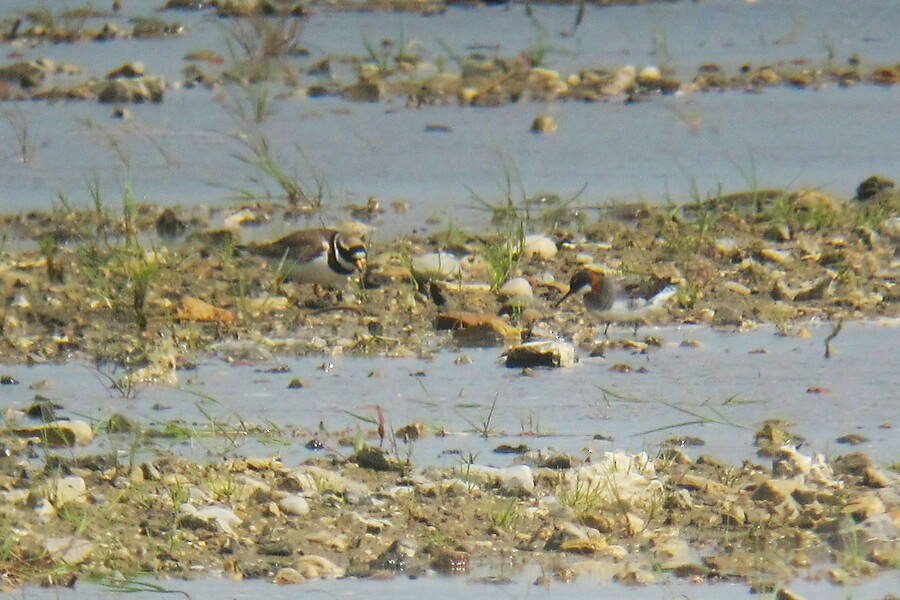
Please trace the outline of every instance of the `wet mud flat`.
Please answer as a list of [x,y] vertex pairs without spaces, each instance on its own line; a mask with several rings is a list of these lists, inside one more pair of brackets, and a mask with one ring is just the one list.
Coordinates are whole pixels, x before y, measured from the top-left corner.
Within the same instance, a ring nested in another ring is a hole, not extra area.
[[506,572],[540,564],[542,574],[534,582],[549,587],[580,579],[614,581],[627,585],[649,585],[672,577],[692,582],[740,581],[760,592],[789,593],[790,582],[800,576],[842,585],[897,569],[898,476],[856,451],[828,460],[780,444],[772,426],[757,433],[772,462],[746,461],[736,468],[702,455],[693,461],[683,450],[669,449],[652,458],[643,453],[608,452],[595,457],[542,456],[503,469],[464,461],[454,468],[417,468],[398,453],[361,439],[345,458],[311,460],[289,467],[276,458],[239,458],[198,463],[159,451],[149,460],[130,460],[115,452],[77,457],[51,448],[62,437],[50,432],[60,424],[45,428],[42,443],[4,436],[2,509],[4,586],[33,583],[70,587],[81,577],[126,589],[138,585],[136,575],[195,576],[199,574],[291,584],[322,578],[386,578],[429,574],[462,575],[503,564]]
[[[177,380],[177,373],[209,350],[228,360],[260,359],[275,355],[326,354],[424,356],[448,346],[491,346],[562,337],[590,347],[592,319],[577,300],[558,306],[576,269],[589,267],[638,286],[677,285],[677,294],[653,320],[738,328],[768,322],[788,330],[795,321],[816,317],[838,326],[843,319],[899,316],[897,288],[900,199],[891,180],[872,176],[859,185],[856,198],[841,200],[816,191],[751,190],[745,193],[712,196],[684,206],[659,207],[636,204],[609,207],[593,222],[570,200],[551,195],[510,204],[486,205],[490,231],[478,234],[451,226],[427,237],[408,236],[384,241],[369,236],[368,268],[344,289],[329,292],[286,280],[276,265],[234,253],[240,241],[266,234],[258,228],[268,222],[309,223],[309,215],[289,206],[259,203],[230,209],[160,208],[134,203],[126,193],[120,208],[100,203],[90,211],[65,204],[52,211],[3,216],[8,246],[0,264],[3,334],[0,357],[6,363],[60,361],[75,355],[127,369],[121,384]],[[379,207],[369,207],[345,226],[367,237],[373,231],[364,218]],[[636,336],[638,349],[654,343]],[[608,339],[593,349],[601,355]]]

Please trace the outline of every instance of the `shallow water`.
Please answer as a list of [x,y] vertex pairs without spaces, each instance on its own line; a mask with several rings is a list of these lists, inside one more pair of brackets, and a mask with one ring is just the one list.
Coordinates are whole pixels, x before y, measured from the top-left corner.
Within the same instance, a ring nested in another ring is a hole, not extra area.
[[[812,326],[809,339],[777,336],[771,326],[744,333],[720,333],[700,326],[644,330],[663,339],[663,346],[643,356],[617,350],[602,358],[584,357],[570,369],[538,370],[530,378],[499,364],[500,349],[463,350],[472,364],[455,365],[456,352],[439,353],[434,360],[316,356],[233,366],[217,359],[202,361],[195,371],[180,372],[180,387],[150,386],[125,399],[108,387],[108,374],[75,362],[63,366],[3,367],[3,374],[13,375],[21,385],[4,387],[0,408],[25,408],[36,393],[28,387],[41,380],[52,382],[38,393],[64,405],[63,416],[104,420],[116,411],[144,425],[182,420],[196,431],[192,440],[159,441],[161,446],[194,457],[225,454],[280,456],[289,466],[317,454],[303,446],[315,436],[330,450],[350,454],[351,448],[338,448],[337,438],[374,436],[377,405],[383,410],[388,431],[413,423],[425,423],[432,434],[396,451],[417,465],[458,465],[472,455],[479,464],[507,467],[517,456],[492,453],[501,443],[580,456],[618,449],[655,455],[664,441],[677,436],[699,437],[704,445],[684,447],[693,459],[703,453],[736,464],[755,457],[754,433],[766,419],[785,419],[805,454],[820,452],[832,457],[858,449],[885,463],[898,460],[895,430],[898,401],[894,358],[900,353],[899,324],[847,323],[833,343],[834,357],[824,359],[824,340],[831,326]],[[242,423],[270,429],[273,438],[240,437],[225,446],[222,435],[213,441],[206,432],[215,427],[238,428]],[[102,436],[89,450],[102,453],[117,447],[127,451],[129,441]],[[856,447],[836,443],[836,438],[857,433],[869,439]],[[613,372],[612,365],[631,365],[632,373]],[[305,383],[302,389],[287,389],[294,377]],[[269,372],[280,364],[289,367],[285,372]],[[698,347],[682,347],[684,341],[700,342]]]
[[[438,592],[448,598],[479,598],[487,600],[580,600],[627,597],[632,600],[665,600],[687,598],[694,600],[730,600],[749,599],[764,600],[774,595],[754,593],[745,585],[725,583],[701,586],[673,580],[658,585],[628,587],[587,577],[581,578],[572,583],[556,583],[547,588],[532,584],[536,574],[504,573],[500,570],[495,577],[511,577],[508,581],[500,580],[496,583],[484,583],[470,577],[428,577],[413,579],[402,577],[384,581],[348,579],[305,583],[298,586],[277,586],[261,581],[234,582],[220,579],[200,579],[191,581],[159,580],[151,582],[173,592],[183,592],[193,598],[226,598],[230,600],[265,598],[275,600],[299,598],[322,599],[349,599],[361,597],[390,598],[398,600],[418,600],[422,595]],[[889,575],[847,586],[834,586],[821,581],[796,580],[785,586],[802,597],[829,600],[835,599],[852,600],[881,598],[897,589],[897,575]],[[79,582],[74,590],[29,588],[13,593],[0,595],[11,600],[71,599],[89,597],[100,600],[121,598],[122,591],[111,591],[101,586]],[[152,600],[159,597],[159,591],[146,591],[127,594],[136,600]]]
[[[552,192],[571,198],[584,188],[574,206],[590,207],[616,201],[645,200],[652,203],[689,200],[694,183],[702,197],[719,189],[731,193],[758,185],[794,189],[814,185],[841,197],[853,196],[856,184],[873,173],[892,174],[900,151],[900,140],[884,122],[900,116],[900,90],[862,86],[848,90],[803,91],[773,88],[758,96],[741,92],[711,93],[682,98],[661,98],[636,105],[562,103],[548,108],[561,128],[552,136],[535,136],[527,130],[540,105],[517,105],[488,109],[433,107],[410,110],[329,100],[289,100],[278,104],[275,116],[266,125],[274,148],[281,148],[286,165],[311,189],[319,178],[327,185],[326,205],[362,204],[374,194],[388,210],[378,230],[382,236],[420,229],[429,216],[441,217],[441,223],[483,228],[489,220],[472,196],[500,205],[506,195],[505,176],[512,174],[514,198]],[[61,192],[76,206],[89,207],[88,182],[98,180],[107,207],[119,207],[125,178],[123,165],[109,141],[111,135],[128,155],[135,198],[165,204],[229,206],[241,188],[263,192],[256,173],[233,156],[248,153],[232,136],[238,129],[207,91],[189,90],[169,93],[163,105],[135,107],[134,122],[108,121],[109,107],[83,103],[49,107],[39,102],[17,107],[29,122],[37,147],[27,164],[10,157],[0,163],[0,183],[6,182],[1,209],[48,208]],[[396,199],[409,203],[408,214],[394,215],[388,206]],[[430,123],[447,125],[451,132],[426,132]],[[300,146],[308,158],[298,157],[295,148]]]

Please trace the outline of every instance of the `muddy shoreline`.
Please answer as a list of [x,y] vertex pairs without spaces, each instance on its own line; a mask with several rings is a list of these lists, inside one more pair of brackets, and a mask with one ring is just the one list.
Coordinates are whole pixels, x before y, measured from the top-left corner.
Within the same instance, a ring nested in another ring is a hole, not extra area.
[[165,453],[140,463],[102,454],[73,459],[45,447],[42,460],[29,441],[4,438],[2,509],[4,587],[33,583],[68,587],[81,577],[127,588],[138,574],[177,576],[215,575],[233,579],[263,579],[283,584],[335,577],[379,578],[425,574],[463,575],[486,564],[541,565],[545,574],[534,583],[550,586],[581,578],[611,579],[630,586],[657,583],[663,573],[689,581],[741,581],[759,592],[775,592],[799,576],[846,584],[896,568],[898,477],[856,451],[829,461],[778,444],[776,429],[768,426],[757,434],[759,444],[770,449],[771,467],[753,460],[733,468],[704,455],[692,460],[684,451],[671,448],[652,460],[644,454],[609,453],[589,460],[528,456],[519,465],[498,469],[465,462],[453,469],[418,469],[394,452],[360,440],[346,459],[319,459],[291,468],[275,458],[235,459],[199,464]]
[[[240,341],[250,358],[253,345],[276,354],[342,353],[364,355],[425,356],[440,349],[462,345],[505,345],[510,341],[560,337],[590,340],[592,321],[578,301],[555,307],[575,270],[589,264],[623,279],[669,281],[678,285],[678,295],[656,322],[704,323],[731,329],[771,322],[789,329],[791,323],[814,316],[836,324],[845,319],[900,316],[896,282],[900,196],[888,179],[871,178],[860,185],[858,199],[839,200],[814,191],[762,190],[717,197],[684,207],[614,206],[593,223],[576,202],[547,195],[521,205],[494,205],[489,232],[478,234],[450,227],[429,237],[370,242],[368,270],[344,292],[317,293],[311,286],[284,281],[270,265],[234,253],[234,246],[270,220],[292,220],[300,226],[316,216],[299,207],[257,204],[225,210],[159,209],[146,205],[79,210],[72,207],[3,217],[9,247],[0,266],[3,295],[0,360],[9,363],[64,361],[71,355],[142,371],[144,381],[165,380],[171,371],[191,366],[194,356]],[[462,312],[480,315],[498,335],[468,340],[460,331],[440,331],[470,324],[445,321],[442,316]],[[363,208],[344,226],[368,233],[383,207]],[[209,229],[212,221],[231,223],[229,228]]]

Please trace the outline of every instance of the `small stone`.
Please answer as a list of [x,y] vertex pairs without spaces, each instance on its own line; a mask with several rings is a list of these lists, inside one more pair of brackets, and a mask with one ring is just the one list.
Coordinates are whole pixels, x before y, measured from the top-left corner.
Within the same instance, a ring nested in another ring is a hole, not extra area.
[[859,434],[847,434],[837,438],[835,441],[840,444],[853,445],[859,445],[869,441],[869,438],[863,435]]
[[615,531],[618,524],[616,519],[607,514],[602,511],[594,511],[583,516],[581,520],[587,526],[597,530],[602,533],[611,533]]
[[556,243],[553,239],[545,235],[539,234],[525,235],[520,256],[525,259],[536,257],[542,260],[549,260],[555,257],[558,251]]
[[63,537],[52,537],[47,539],[44,544],[45,551],[54,559],[70,565],[75,565],[80,564],[88,560],[91,556],[94,550],[94,544],[90,541],[70,536]]
[[339,567],[328,559],[320,556],[312,555],[300,557],[297,562],[296,569],[299,574],[306,579],[320,579],[324,578],[329,579],[343,577],[345,573],[344,569]]
[[791,256],[789,252],[784,251],[772,248],[765,248],[759,251],[760,257],[769,262],[772,262],[778,264],[783,264],[790,260]]
[[804,597],[789,590],[783,588],[779,589],[775,596],[776,600],[804,600]]
[[436,571],[446,574],[456,574],[468,572],[470,559],[470,555],[467,551],[458,550],[442,545],[431,552],[431,565]]
[[309,514],[310,508],[308,501],[302,496],[295,494],[291,494],[279,500],[278,507],[286,514],[297,516],[301,516]]
[[628,568],[615,575],[614,580],[623,585],[641,586],[654,584],[657,580],[655,574],[649,570],[643,569]]
[[828,576],[831,583],[837,585],[842,585],[848,583],[850,579],[850,575],[846,570],[839,568],[835,568],[828,571]]
[[662,78],[662,74],[660,68],[653,65],[642,67],[638,74],[638,80],[643,83],[659,82]]
[[868,487],[877,488],[887,488],[891,483],[891,479],[887,473],[876,467],[872,466],[865,469],[863,473],[862,484]]
[[573,539],[567,540],[561,543],[559,549],[566,552],[571,552],[576,554],[591,555],[601,555],[610,548],[608,543],[604,537],[599,537]]
[[677,481],[679,486],[689,490],[695,490],[718,496],[722,495],[731,491],[731,488],[719,482],[699,476],[691,474],[686,474]]
[[498,295],[505,298],[509,298],[518,300],[522,303],[530,302],[533,297],[533,290],[529,281],[523,277],[514,277],[505,282],[498,290]]
[[233,322],[235,319],[235,314],[229,310],[216,307],[198,298],[190,296],[184,296],[181,300],[179,307],[174,316],[176,320],[184,321],[207,322],[214,322],[226,324]]
[[530,495],[534,490],[534,478],[531,468],[527,465],[517,465],[500,470],[500,483],[501,489],[506,493],[517,495]]
[[507,494],[519,496],[530,495],[534,490],[534,476],[530,467],[526,465],[518,465],[502,469],[475,464],[465,466],[465,475],[477,482],[497,486]]
[[746,512],[738,505],[732,503],[723,508],[722,513],[723,520],[727,525],[736,526],[742,526],[746,521]]
[[353,102],[377,102],[382,99],[384,93],[383,86],[380,82],[371,80],[363,80],[346,87],[342,90],[341,95],[343,99]]
[[453,330],[456,341],[465,347],[487,347],[500,346],[513,340],[518,340],[521,334],[519,330],[511,325],[503,318],[487,313],[457,312],[459,313],[443,313],[438,315],[435,322],[435,328],[439,330]]
[[856,201],[865,201],[876,196],[884,190],[893,189],[895,185],[895,181],[874,175],[860,182],[857,188]]
[[124,64],[118,67],[106,75],[106,79],[131,78],[139,77],[145,75],[146,68],[143,62],[133,62]]
[[737,282],[731,281],[727,281],[722,284],[723,289],[731,291],[744,296],[748,296],[752,294],[752,290],[746,286]]
[[85,503],[87,500],[87,486],[84,478],[72,476],[63,478],[56,480],[55,489],[54,505],[58,509],[72,502],[79,503]]
[[[230,509],[218,506],[208,506],[198,509],[189,504],[182,504],[183,518],[193,517],[208,525],[213,524],[217,525],[223,531],[231,535],[236,535],[233,528],[242,524],[243,520]],[[182,527],[193,528],[186,525],[182,524]],[[199,529],[208,529],[208,527],[199,527]],[[192,524],[196,525],[196,521]]]
[[127,107],[117,106],[113,109],[112,114],[113,118],[120,119],[120,120],[129,121],[133,119],[133,111]]
[[774,504],[780,504],[785,501],[796,488],[798,484],[793,481],[773,479],[769,479],[759,486],[752,496],[752,499],[756,501],[762,501]]
[[87,446],[93,440],[93,432],[91,426],[83,421],[75,420],[68,421],[55,421],[36,427],[12,429],[11,433],[20,437],[36,438],[52,447],[62,447]]
[[509,349],[505,354],[505,365],[509,368],[515,368],[536,367],[540,366],[556,368],[572,367],[575,361],[574,346],[567,343],[544,340],[524,343]]
[[415,441],[425,437],[427,434],[427,426],[422,423],[412,423],[398,429],[394,433],[395,437],[405,442]]
[[810,558],[805,552],[799,551],[795,551],[791,560],[791,565],[797,568],[804,568],[808,567],[812,564]]
[[447,277],[451,277],[459,275],[461,268],[460,261],[452,254],[445,252],[439,252],[435,253],[429,253],[414,257],[412,260],[412,269],[414,273],[426,276],[431,275],[442,278]]
[[258,554],[265,556],[278,556],[283,557],[292,556],[294,553],[294,549],[292,545],[285,541],[280,540],[278,541],[268,541],[258,543],[256,547]]
[[273,581],[274,583],[279,585],[292,584],[296,584],[304,582],[306,578],[302,576],[298,570],[290,567],[286,567],[279,570],[276,574]]
[[856,521],[863,521],[877,515],[885,513],[886,509],[884,502],[872,493],[866,493],[855,500],[843,508],[841,512],[853,516]]
[[835,474],[848,474],[858,476],[863,476],[868,469],[876,466],[870,457],[864,453],[860,452],[853,452],[848,454],[840,456],[834,461],[833,466]]
[[715,248],[722,256],[730,259],[735,262],[741,260],[744,256],[744,252],[742,246],[734,238],[726,237],[715,239]]
[[392,571],[397,572],[404,571],[408,565],[408,560],[414,558],[418,553],[417,547],[405,540],[399,539],[393,541],[382,553],[369,563],[369,568],[376,571]]
[[359,450],[351,459],[361,467],[381,472],[401,470],[402,466],[396,462],[389,459],[383,451],[374,447],[366,446]]
[[557,129],[557,125],[554,119],[547,115],[538,115],[533,121],[530,130],[533,133],[546,134],[555,132]]

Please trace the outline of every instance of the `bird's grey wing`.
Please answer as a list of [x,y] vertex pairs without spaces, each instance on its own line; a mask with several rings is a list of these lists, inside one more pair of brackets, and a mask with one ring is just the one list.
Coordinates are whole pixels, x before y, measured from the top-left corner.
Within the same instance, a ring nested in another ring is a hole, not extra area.
[[304,230],[295,232],[272,242],[264,244],[251,245],[246,247],[248,251],[259,256],[277,260],[284,259],[296,262],[305,262],[311,260],[323,252],[327,251],[328,245],[327,237],[319,230]]
[[663,278],[656,278],[648,280],[632,283],[624,286],[625,295],[634,300],[646,300],[652,298],[670,284],[670,280]]

